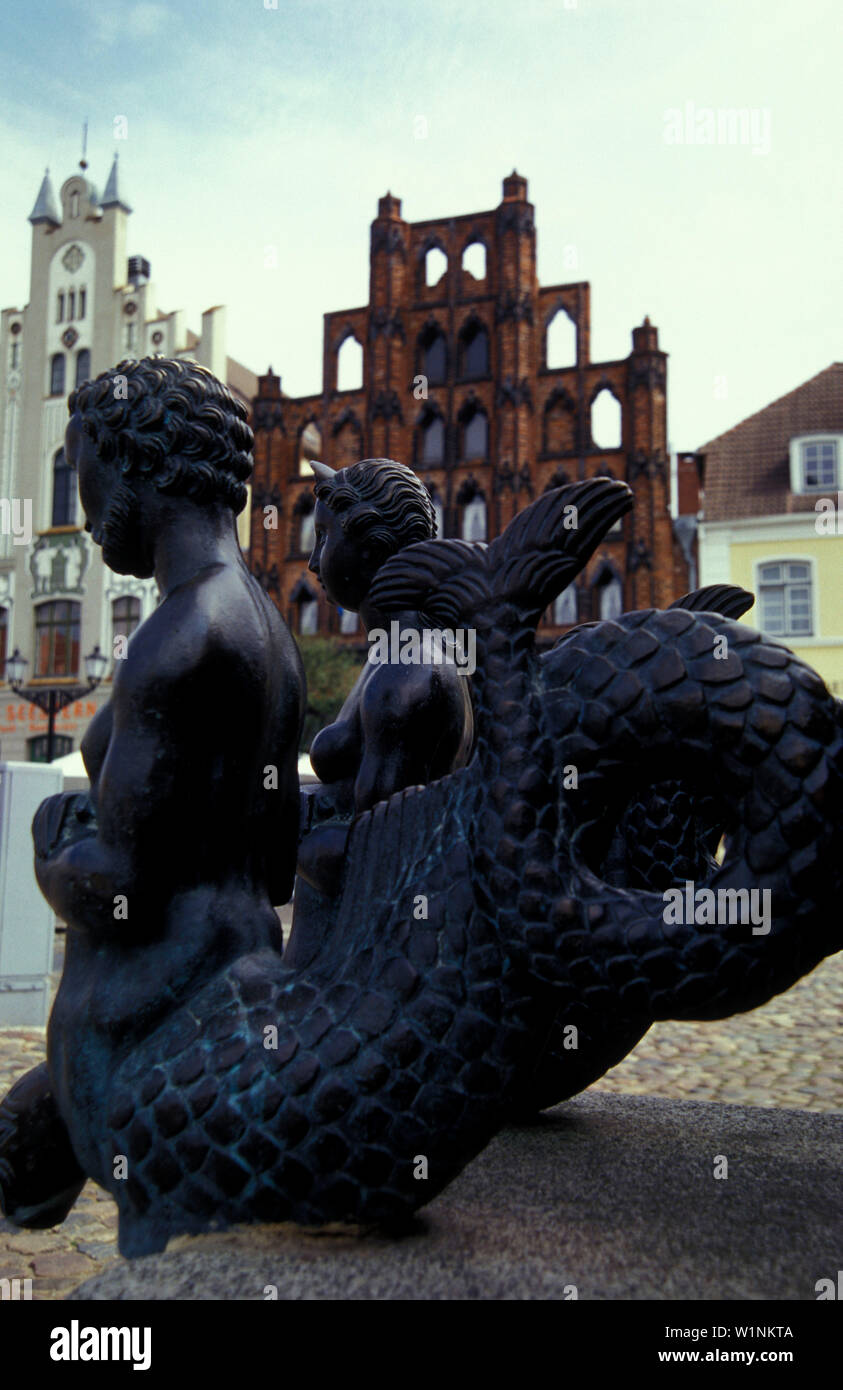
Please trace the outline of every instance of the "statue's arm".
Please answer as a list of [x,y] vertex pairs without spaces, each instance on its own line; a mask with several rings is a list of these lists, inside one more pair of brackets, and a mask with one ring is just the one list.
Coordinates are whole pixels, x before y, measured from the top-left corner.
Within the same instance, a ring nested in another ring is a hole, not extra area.
[[113,733],[97,787],[96,832],[77,839],[54,835],[55,808],[51,799],[40,806],[33,823],[36,877],[45,896],[62,920],[100,929],[114,929],[118,894],[130,898],[157,861],[161,877],[166,879],[175,844],[162,844],[154,829],[154,817],[162,812],[168,789],[172,790],[172,779],[162,765],[168,753],[162,729],[151,729],[144,718],[133,725],[119,714],[119,708],[115,710]]

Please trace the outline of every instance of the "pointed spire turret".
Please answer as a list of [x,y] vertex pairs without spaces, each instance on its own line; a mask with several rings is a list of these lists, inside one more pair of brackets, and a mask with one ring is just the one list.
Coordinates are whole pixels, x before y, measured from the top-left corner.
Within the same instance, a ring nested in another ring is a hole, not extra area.
[[132,213],[132,208],[120,194],[118,174],[118,155],[115,153],[111,169],[106,186],[100,205],[104,209],[111,207],[119,207],[127,213]]
[[33,226],[46,223],[58,227],[62,224],[49,174],[49,169],[47,167],[32,212],[28,219]]

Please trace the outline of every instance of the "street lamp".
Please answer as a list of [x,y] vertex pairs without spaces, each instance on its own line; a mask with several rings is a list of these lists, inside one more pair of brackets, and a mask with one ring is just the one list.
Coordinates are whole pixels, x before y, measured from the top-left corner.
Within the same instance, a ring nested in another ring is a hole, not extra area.
[[47,762],[51,762],[54,756],[56,715],[65,707],[93,691],[104,678],[109,658],[100,652],[99,644],[83,659],[88,682],[87,686],[53,686],[39,685],[27,688],[23,686],[29,662],[17,648],[5,663],[5,676],[14,692],[47,713],[48,719],[47,748]]

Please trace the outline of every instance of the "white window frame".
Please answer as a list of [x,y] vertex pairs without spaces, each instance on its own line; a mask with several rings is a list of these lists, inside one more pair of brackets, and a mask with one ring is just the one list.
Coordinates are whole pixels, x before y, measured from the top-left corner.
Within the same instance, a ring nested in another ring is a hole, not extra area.
[[[790,443],[790,491],[797,495],[820,495],[837,492],[843,483],[843,470],[840,465],[843,458],[843,436],[826,432],[795,436]],[[806,446],[829,444],[835,445],[835,476],[833,482],[808,485],[805,481],[805,472],[804,451]]]
[[[811,556],[789,553],[783,555],[770,555],[754,562],[754,586],[758,599],[758,626],[767,636],[797,644],[803,641],[814,641],[820,636],[818,620],[818,597],[815,560]],[[791,563],[808,566],[808,583],[810,587],[810,612],[811,630],[807,632],[791,631],[787,590],[789,584],[798,584],[805,581],[782,579],[780,584],[785,590],[785,631],[773,631],[766,626],[764,588],[781,587],[762,578],[763,572],[767,566],[775,565],[786,566]]]

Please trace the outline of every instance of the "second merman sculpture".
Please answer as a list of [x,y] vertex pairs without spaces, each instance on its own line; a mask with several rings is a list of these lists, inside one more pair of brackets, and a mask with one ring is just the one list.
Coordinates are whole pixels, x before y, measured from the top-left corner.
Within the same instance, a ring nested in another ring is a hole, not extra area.
[[[469,681],[435,635],[417,663],[367,661],[335,721],[317,734],[309,753],[321,786],[304,789],[304,808],[293,925],[285,960],[298,968],[314,958],[332,924],[345,868],[348,835],[353,818],[406,787],[427,784],[467,763],[474,735]],[[337,472],[319,463],[312,464],[316,475],[315,544],[309,565],[332,604],[359,614],[367,635],[390,630],[395,622],[402,633],[431,633],[431,621],[414,606],[384,613],[369,598],[372,582],[384,563],[409,545],[435,537],[435,512],[426,488],[411,469],[391,459],[367,459]]]

